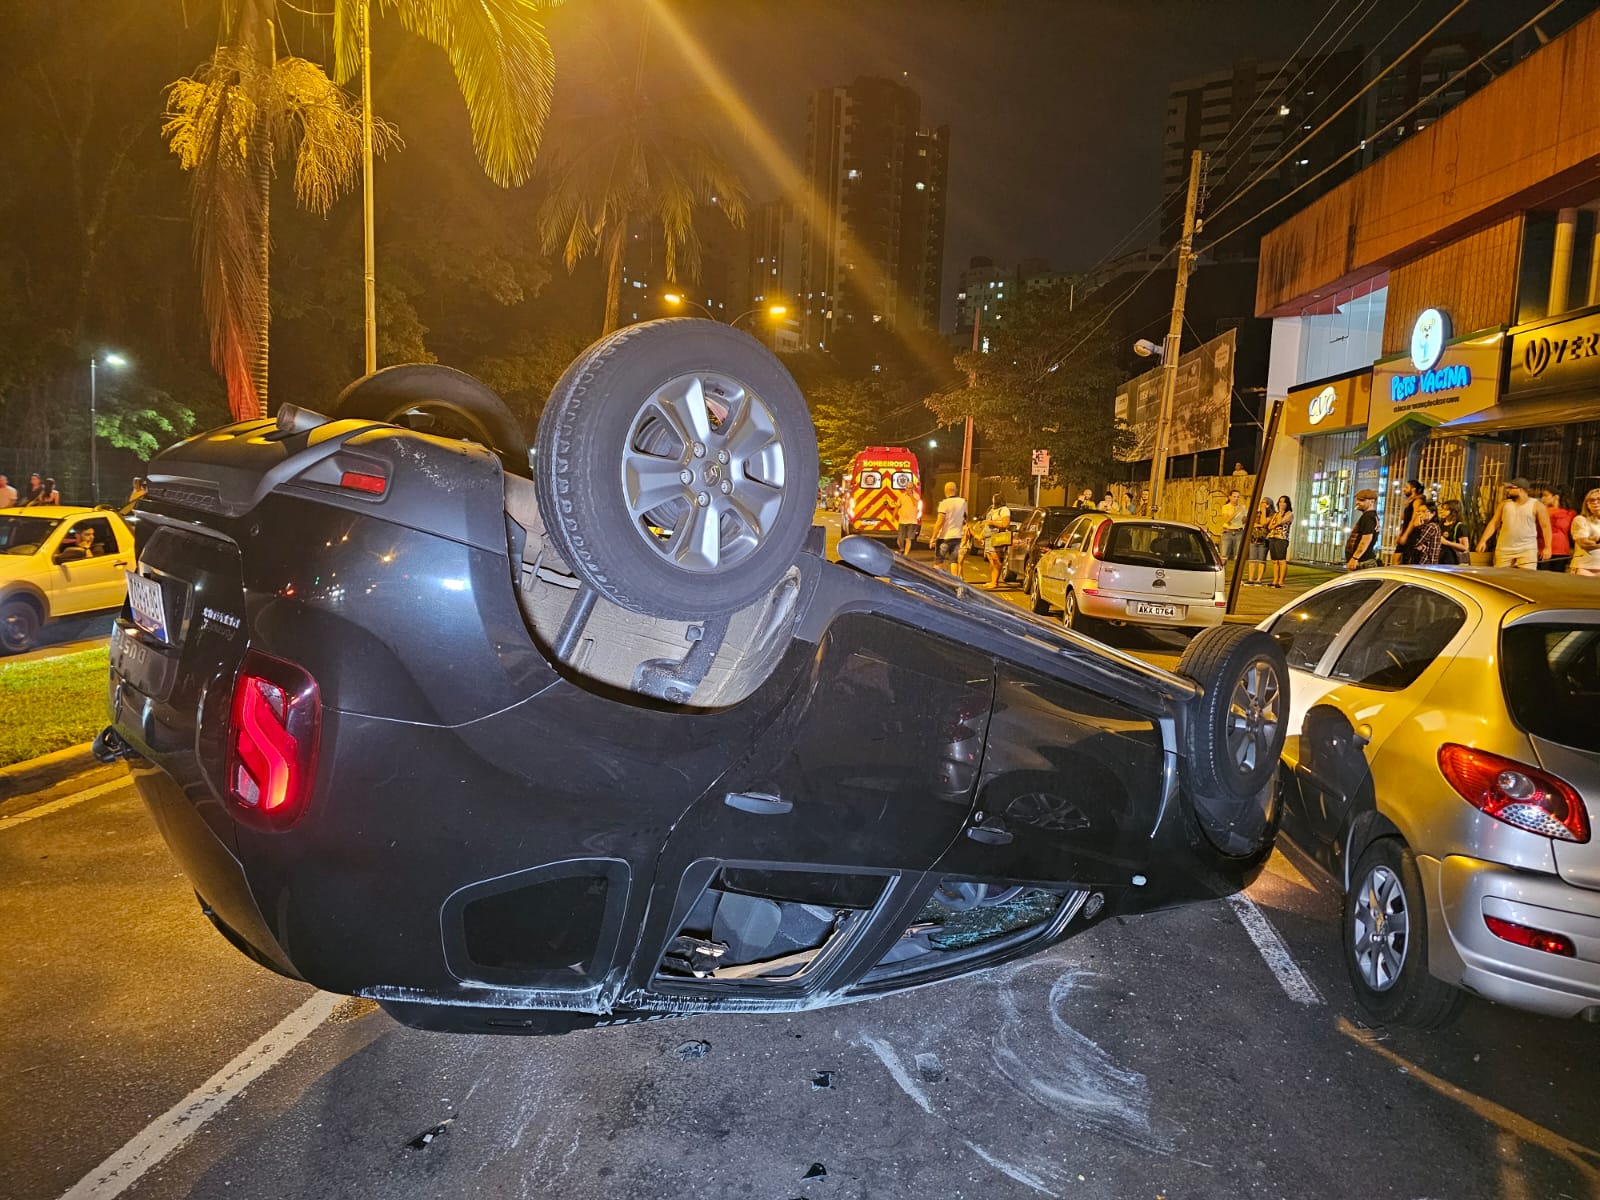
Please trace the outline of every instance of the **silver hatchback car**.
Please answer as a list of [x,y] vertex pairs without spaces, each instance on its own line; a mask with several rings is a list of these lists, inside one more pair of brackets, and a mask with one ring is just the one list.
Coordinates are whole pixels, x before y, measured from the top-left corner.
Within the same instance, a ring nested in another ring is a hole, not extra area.
[[1600,1020],[1600,849],[1590,816],[1600,799],[1600,581],[1552,573],[1504,569],[1398,568],[1365,571],[1321,585],[1261,624],[1285,649],[1291,676],[1289,722],[1279,786],[1284,838],[1345,891],[1342,932],[1345,963],[1360,1006],[1378,1023],[1435,1028],[1456,1016],[1463,991],[1539,1013]]
[[1222,624],[1226,605],[1222,558],[1208,533],[1195,525],[1092,513],[1080,517],[1064,530],[1054,546],[1044,551],[1025,585],[1035,613],[1042,615],[1059,608],[1066,626],[1091,634],[1106,623],[1132,624],[1200,629]]

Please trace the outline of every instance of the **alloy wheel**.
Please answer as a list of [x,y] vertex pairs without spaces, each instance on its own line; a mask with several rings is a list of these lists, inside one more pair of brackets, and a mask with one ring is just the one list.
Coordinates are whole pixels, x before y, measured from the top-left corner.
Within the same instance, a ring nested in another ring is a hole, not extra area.
[[1230,699],[1226,739],[1228,751],[1235,765],[1245,772],[1252,771],[1277,742],[1283,692],[1277,670],[1268,659],[1258,658],[1248,663],[1237,679]]
[[655,552],[681,570],[712,573],[735,565],[755,552],[768,536],[783,504],[787,455],[772,411],[762,398],[732,379],[708,373],[694,373],[669,380],[643,402],[629,429],[621,459],[623,494],[635,530]]
[[1357,966],[1366,985],[1374,991],[1381,992],[1392,988],[1400,978],[1409,944],[1409,912],[1401,880],[1389,867],[1376,864],[1363,880],[1357,894],[1350,934]]

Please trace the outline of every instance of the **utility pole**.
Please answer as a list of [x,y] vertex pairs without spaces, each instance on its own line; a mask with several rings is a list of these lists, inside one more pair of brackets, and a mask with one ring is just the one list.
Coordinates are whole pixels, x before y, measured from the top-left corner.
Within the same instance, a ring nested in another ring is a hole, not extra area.
[[[974,434],[973,417],[969,414],[964,421],[964,434],[959,494],[967,502],[969,514],[972,510],[973,498],[969,493],[970,476]],[[979,328],[981,323],[982,301],[981,296],[974,310],[974,324],[971,351],[974,355],[979,352],[980,344]],[[975,374],[968,383],[975,382]]]
[[1179,244],[1174,298],[1169,327],[1163,346],[1162,367],[1163,373],[1160,405],[1153,453],[1150,498],[1152,517],[1160,514],[1165,486],[1183,321],[1189,273],[1193,262],[1193,242],[1196,226],[1198,195],[1204,157],[1199,149],[1192,152],[1182,236]]
[[361,0],[359,7],[362,87],[363,226],[364,230],[364,351],[365,373],[371,375],[376,369],[375,250],[373,123],[371,84],[370,0]]

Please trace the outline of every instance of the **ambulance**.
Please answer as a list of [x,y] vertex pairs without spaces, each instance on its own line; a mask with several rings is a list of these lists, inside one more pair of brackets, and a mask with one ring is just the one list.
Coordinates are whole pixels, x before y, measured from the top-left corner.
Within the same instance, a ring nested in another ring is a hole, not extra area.
[[844,535],[860,534],[894,539],[898,532],[898,505],[900,494],[908,492],[915,497],[917,518],[920,524],[923,512],[922,492],[919,463],[914,453],[906,447],[868,447],[855,454],[843,478],[842,530]]

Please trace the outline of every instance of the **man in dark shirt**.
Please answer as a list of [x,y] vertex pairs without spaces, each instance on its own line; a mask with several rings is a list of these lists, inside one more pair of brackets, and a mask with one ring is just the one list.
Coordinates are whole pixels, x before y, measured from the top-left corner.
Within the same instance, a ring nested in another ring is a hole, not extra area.
[[1345,545],[1346,572],[1377,566],[1377,520],[1375,514],[1376,492],[1368,489],[1356,492],[1355,503],[1359,515]]
[[1402,498],[1404,502],[1400,515],[1396,545],[1400,564],[1405,565],[1414,564],[1417,560],[1413,524],[1420,525],[1416,518],[1416,500],[1424,493],[1420,481],[1410,479],[1403,487]]

